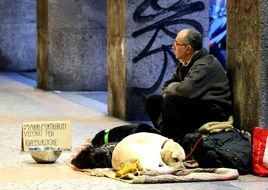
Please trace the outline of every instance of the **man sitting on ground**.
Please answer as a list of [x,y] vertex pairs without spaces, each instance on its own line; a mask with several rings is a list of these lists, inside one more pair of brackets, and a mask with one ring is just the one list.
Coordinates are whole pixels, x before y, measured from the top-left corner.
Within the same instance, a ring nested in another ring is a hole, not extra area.
[[146,101],[146,107],[149,115],[155,127],[161,131],[161,134],[176,141],[178,141],[184,134],[193,132],[204,124],[211,121],[227,121],[232,109],[231,92],[230,84],[227,77],[224,69],[218,60],[214,56],[209,54],[202,48],[203,40],[201,34],[197,31],[193,29],[184,29],[178,33],[172,48],[176,57],[180,62],[172,78],[164,83],[161,95],[154,94],[149,96]]

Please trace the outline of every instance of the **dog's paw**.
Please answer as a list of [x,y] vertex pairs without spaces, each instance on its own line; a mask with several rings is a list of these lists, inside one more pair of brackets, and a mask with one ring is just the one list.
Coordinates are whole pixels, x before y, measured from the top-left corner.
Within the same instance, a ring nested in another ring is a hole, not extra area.
[[115,177],[121,177],[125,175],[125,174],[129,174],[130,173],[134,175],[138,174],[139,170],[140,170],[139,166],[139,162],[138,160],[134,160],[129,162],[128,162],[121,165],[117,171]]

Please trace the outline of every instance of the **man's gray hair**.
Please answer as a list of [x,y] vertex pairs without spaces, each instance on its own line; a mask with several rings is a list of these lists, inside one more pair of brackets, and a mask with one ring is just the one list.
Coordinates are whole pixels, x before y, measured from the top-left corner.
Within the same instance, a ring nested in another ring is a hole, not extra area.
[[198,50],[202,49],[203,43],[203,39],[199,31],[198,31],[194,29],[187,29],[187,33],[185,37],[184,42],[186,44],[191,45],[191,47],[192,47],[194,51],[198,51]]

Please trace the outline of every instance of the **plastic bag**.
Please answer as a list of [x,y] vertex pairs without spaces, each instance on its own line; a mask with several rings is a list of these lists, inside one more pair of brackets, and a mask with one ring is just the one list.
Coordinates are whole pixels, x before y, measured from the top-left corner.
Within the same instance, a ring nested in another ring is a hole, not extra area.
[[253,153],[252,157],[253,163],[253,172],[255,175],[262,176],[268,176],[268,129],[261,128],[259,127],[255,127],[253,130]]

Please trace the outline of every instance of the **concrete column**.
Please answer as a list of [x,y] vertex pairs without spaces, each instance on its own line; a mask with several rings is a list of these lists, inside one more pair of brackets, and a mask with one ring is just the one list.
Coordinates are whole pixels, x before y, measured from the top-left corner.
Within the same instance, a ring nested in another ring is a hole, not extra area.
[[112,0],[107,2],[107,36],[108,42],[107,46],[108,56],[108,100],[108,113],[113,116],[123,119],[126,119],[126,82],[127,84],[126,77],[126,62],[125,39],[126,35],[125,32],[126,28],[125,18],[125,14],[126,8],[124,0]]
[[38,64],[37,68],[38,74],[38,87],[43,89],[50,90],[77,91],[90,91],[107,90],[107,70],[106,41],[106,0],[78,0],[37,0],[37,17],[38,39]]
[[32,0],[11,0],[0,0],[0,70],[9,71],[23,71],[34,70],[36,67],[36,13],[35,8],[36,2]]
[[203,1],[195,0],[135,0],[108,0],[108,7],[108,31],[107,35],[108,41],[108,67],[109,75],[108,94],[109,98],[108,108],[109,114],[127,120],[143,120],[148,118],[144,105],[145,98],[152,93],[159,93],[162,85],[165,80],[171,77],[177,65],[176,61],[171,48],[178,31],[185,28],[195,28],[201,32],[205,39],[204,46],[208,47],[209,4],[208,0]]
[[265,0],[239,0],[237,1],[227,1],[227,37],[227,65],[232,83],[234,102],[234,109],[235,123],[236,127],[252,132],[253,127],[258,125],[263,127],[268,128],[268,103],[267,99],[268,87],[268,67],[267,63],[268,55],[267,47],[268,43],[268,36],[267,32],[268,28],[268,2]]

